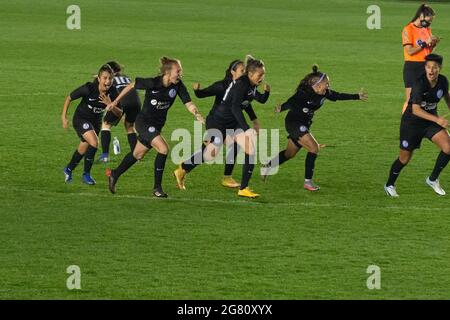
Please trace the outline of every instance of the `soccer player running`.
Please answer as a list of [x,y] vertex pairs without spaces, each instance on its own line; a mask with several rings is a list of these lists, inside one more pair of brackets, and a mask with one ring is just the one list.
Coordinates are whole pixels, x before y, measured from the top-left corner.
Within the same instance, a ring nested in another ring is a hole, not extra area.
[[308,151],[305,162],[305,172],[304,189],[311,191],[317,191],[321,188],[312,181],[314,171],[315,163],[320,147],[314,136],[310,133],[310,129],[315,112],[320,109],[326,100],[336,101],[339,100],[367,100],[367,95],[362,91],[356,94],[339,93],[330,89],[330,80],[326,73],[319,72],[317,64],[312,67],[312,73],[308,74],[299,84],[294,95],[281,105],[278,105],[274,111],[278,113],[282,111],[289,110],[285,120],[285,128],[289,134],[287,147],[261,168],[261,174],[264,181],[275,166],[282,164],[295,156],[302,147],[305,147]]
[[392,164],[388,180],[384,187],[386,194],[392,197],[398,197],[395,186],[395,183],[402,169],[407,165],[411,158],[414,150],[420,148],[422,139],[426,137],[439,147],[441,151],[437,158],[434,168],[430,176],[426,178],[426,182],[437,194],[442,196],[446,194],[440,185],[438,178],[440,174],[449,162],[450,156],[450,138],[446,128],[449,128],[449,123],[444,117],[438,116],[437,109],[437,105],[442,98],[444,98],[450,110],[449,84],[446,77],[440,74],[443,58],[436,54],[431,54],[426,57],[425,72],[413,85],[411,94],[407,108],[401,119],[400,134],[400,154],[397,160]]
[[211,160],[217,155],[218,151],[227,135],[240,146],[245,153],[245,162],[243,166],[242,179],[238,195],[244,197],[255,198],[260,196],[248,188],[249,181],[252,175],[254,167],[254,162],[256,135],[256,131],[247,124],[242,109],[249,104],[255,99],[257,88],[264,79],[265,71],[265,67],[262,61],[247,55],[245,63],[245,73],[239,78],[229,84],[221,101],[214,106],[207,120],[206,125],[207,132],[211,142],[207,145],[203,145],[202,149],[193,154],[189,160],[182,163],[179,168],[174,171],[174,175],[176,179],[178,188],[185,191],[185,180],[186,174],[192,171],[195,167],[204,162]]
[[118,106],[111,106],[107,107],[111,100],[117,97],[118,93],[112,85],[114,72],[109,65],[103,65],[98,72],[96,77],[93,82],[89,82],[81,86],[72,92],[65,100],[62,113],[62,125],[65,130],[69,127],[69,121],[67,118],[68,109],[71,101],[82,98],[73,115],[73,126],[81,141],[68,164],[63,170],[66,183],[72,182],[72,175],[73,171],[84,156],[84,172],[82,176],[83,182],[89,185],[93,185],[96,183],[90,174],[98,144],[98,134],[100,130],[102,121],[102,116],[105,109],[120,117],[122,112]]
[[[199,83],[194,83],[193,87],[196,97],[201,98],[213,96],[215,97],[213,106],[209,114],[206,119],[206,122],[209,123],[214,114],[216,106],[220,104],[227,89],[231,82],[235,81],[243,75],[245,71],[244,61],[239,60],[233,60],[225,72],[224,79],[217,81],[205,89],[201,89]],[[222,179],[222,185],[231,188],[239,188],[240,184],[233,179],[232,175],[237,155],[239,151],[239,145],[235,142],[230,143],[230,144],[226,159],[226,162],[224,170],[224,175]],[[249,103],[242,108],[247,113],[257,134],[259,133],[260,125],[259,121],[250,103]],[[263,94],[258,91],[254,91],[254,99],[260,103],[264,104],[268,100],[270,93],[270,87],[268,84],[264,84],[264,92]],[[206,146],[211,141],[205,141]]]
[[425,72],[424,67],[425,61],[425,57],[432,52],[441,39],[433,35],[430,27],[435,15],[434,9],[423,3],[418,9],[415,15],[409,24],[405,26],[402,32],[402,40],[404,55],[404,61],[403,76],[405,88],[405,101],[403,106],[402,113],[406,110],[410,96],[412,86],[417,78],[421,77]]
[[154,164],[154,183],[153,196],[160,198],[166,198],[168,195],[163,191],[162,184],[162,178],[169,147],[161,134],[162,129],[165,124],[168,111],[173,104],[178,95],[189,112],[192,113],[197,121],[205,122],[196,106],[191,100],[190,96],[185,86],[181,80],[182,76],[182,67],[180,60],[164,57],[160,58],[160,73],[157,77],[151,78],[136,78],[135,82],[129,84],[111,104],[110,106],[115,107],[132,89],[145,90],[145,98],[143,108],[136,118],[135,127],[138,134],[138,141],[133,151],[127,154],[117,168],[106,171],[109,178],[109,191],[114,194],[116,191],[116,184],[120,176],[139,160],[143,158],[150,149],[154,148],[157,152]]
[[[134,123],[141,108],[141,103],[137,90],[133,89],[121,100],[120,106],[125,114],[125,119],[124,124],[131,151],[133,151],[137,142],[137,136],[134,127]],[[111,127],[116,125],[120,122],[121,116],[120,117],[109,111],[105,114],[100,134],[102,149],[102,153],[99,158],[99,162],[109,162],[109,151],[111,139]],[[113,86],[116,88],[119,93],[131,82],[130,78],[122,73],[123,67],[116,61],[107,62],[114,72]]]

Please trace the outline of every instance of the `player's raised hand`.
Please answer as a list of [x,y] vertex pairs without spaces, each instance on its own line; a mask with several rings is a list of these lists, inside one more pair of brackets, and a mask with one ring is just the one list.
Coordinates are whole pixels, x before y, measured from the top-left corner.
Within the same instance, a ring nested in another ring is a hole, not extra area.
[[275,113],[280,113],[281,111],[281,104],[277,104],[274,110]]
[[66,118],[62,118],[62,125],[63,129],[68,129],[69,127],[69,120]]
[[263,90],[267,92],[270,92],[271,88],[269,84],[265,83],[263,86]]
[[444,128],[448,128],[449,126],[449,121],[443,117],[438,117],[438,120],[435,122],[439,125]]
[[359,99],[363,101],[367,101],[368,99],[368,95],[364,90],[362,87],[359,93],[358,92],[359,98]]
[[194,83],[193,86],[193,90],[199,90],[200,88],[200,83]]
[[112,102],[109,96],[110,95],[107,95],[103,93],[99,95],[99,99],[103,104],[107,105],[107,106],[111,104]]

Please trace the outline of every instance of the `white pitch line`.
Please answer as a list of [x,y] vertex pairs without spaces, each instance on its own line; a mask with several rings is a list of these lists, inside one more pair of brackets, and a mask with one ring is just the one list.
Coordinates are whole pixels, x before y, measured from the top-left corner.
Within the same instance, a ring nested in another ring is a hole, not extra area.
[[16,93],[4,94],[0,94],[0,97],[18,96],[32,96],[49,95],[62,95],[61,93],[49,92],[34,92],[30,93],[25,93],[27,94],[21,93]]

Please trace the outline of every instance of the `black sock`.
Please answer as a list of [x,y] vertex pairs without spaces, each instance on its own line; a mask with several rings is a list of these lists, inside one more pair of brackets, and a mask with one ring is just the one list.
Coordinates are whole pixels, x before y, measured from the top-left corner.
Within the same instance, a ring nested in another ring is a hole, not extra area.
[[109,153],[110,144],[111,140],[111,134],[110,130],[101,130],[100,136],[101,140],[102,150],[103,153]]
[[318,154],[309,152],[308,153],[305,160],[305,179],[312,179],[314,172],[315,162]]
[[285,151],[287,150],[283,150],[279,152],[279,154],[270,160],[268,164],[269,164],[270,168],[271,167],[276,164],[277,161],[279,166],[290,159],[285,156]]
[[128,135],[127,136],[131,151],[133,152],[135,147],[137,143],[137,134],[135,133],[128,133]]
[[73,171],[76,167],[83,157],[78,151],[77,149],[73,154],[72,158],[67,166],[67,168],[71,171]]
[[129,152],[125,157],[116,169],[112,170],[111,174],[112,174],[115,179],[117,179],[126,171],[133,165],[137,162],[137,159],[134,157],[133,152]]
[[394,186],[397,179],[401,171],[405,166],[399,159],[396,159],[392,165],[390,171],[388,180],[386,184],[386,186]]
[[249,181],[252,175],[254,167],[254,155],[251,155],[245,154],[245,162],[243,166],[242,177],[241,183],[240,190],[242,190],[248,187]]
[[224,172],[224,176],[231,176],[236,162],[237,155],[239,151],[239,147],[237,143],[235,142],[233,145],[233,151],[227,154]]
[[163,174],[167,157],[167,155],[159,153],[158,153],[155,159],[154,164],[154,189],[159,188],[161,187]]
[[204,158],[203,153],[207,145],[203,144],[201,150],[198,151],[193,154],[190,159],[182,163],[182,168],[187,172],[189,172],[195,168],[195,167],[204,162]]
[[97,150],[98,149],[89,145],[87,150],[85,154],[84,161],[84,172],[86,173],[90,173],[94,160],[95,154]]
[[450,154],[447,154],[442,151],[441,151],[437,158],[435,166],[429,178],[432,181],[436,181],[438,178],[441,172],[447,165],[450,159]]

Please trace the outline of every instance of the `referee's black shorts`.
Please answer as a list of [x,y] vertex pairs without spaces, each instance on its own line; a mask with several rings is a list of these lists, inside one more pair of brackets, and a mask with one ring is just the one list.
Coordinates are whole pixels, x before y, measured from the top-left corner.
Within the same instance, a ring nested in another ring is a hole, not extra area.
[[425,62],[405,61],[403,71],[403,77],[405,88],[412,88],[413,85],[418,78],[422,76],[425,72]]

